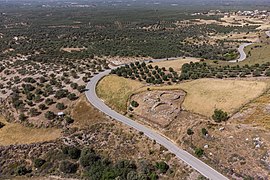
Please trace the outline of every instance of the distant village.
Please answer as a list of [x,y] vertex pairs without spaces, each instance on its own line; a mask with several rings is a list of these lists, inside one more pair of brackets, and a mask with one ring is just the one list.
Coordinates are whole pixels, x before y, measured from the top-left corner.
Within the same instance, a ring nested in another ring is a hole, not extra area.
[[252,18],[267,19],[269,16],[270,18],[270,11],[264,10],[253,10],[245,11],[229,12],[225,12],[218,10],[209,10],[211,11],[200,13],[194,13],[191,15],[218,15],[229,16],[233,15],[236,16],[234,15],[243,16],[248,16]]

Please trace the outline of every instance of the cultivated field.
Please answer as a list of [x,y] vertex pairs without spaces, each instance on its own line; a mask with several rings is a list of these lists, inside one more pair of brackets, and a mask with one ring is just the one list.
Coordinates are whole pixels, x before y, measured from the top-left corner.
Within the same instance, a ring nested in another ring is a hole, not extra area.
[[[183,104],[183,108],[189,111],[207,116],[211,116],[215,108],[219,108],[231,113],[238,109],[242,106],[263,93],[267,88],[267,83],[263,82],[236,80],[205,79],[200,79],[192,81],[169,86],[146,86],[141,83],[137,81],[115,76],[107,76],[102,80],[98,86],[98,95],[110,105],[120,111],[125,111],[127,107],[127,102],[129,97],[134,93],[138,93],[146,91],[149,87],[151,91],[152,90],[174,90],[181,89],[187,92],[187,94]],[[109,89],[105,87],[111,87]]]
[[14,123],[10,123],[6,122],[4,118],[0,115],[0,122],[4,123],[6,125],[2,128],[0,128],[0,146],[2,145],[7,146],[5,145],[18,144],[27,144],[39,142],[49,141],[54,140],[60,137],[61,133],[61,129],[51,128],[42,128],[38,129],[36,128],[26,127],[20,124]]

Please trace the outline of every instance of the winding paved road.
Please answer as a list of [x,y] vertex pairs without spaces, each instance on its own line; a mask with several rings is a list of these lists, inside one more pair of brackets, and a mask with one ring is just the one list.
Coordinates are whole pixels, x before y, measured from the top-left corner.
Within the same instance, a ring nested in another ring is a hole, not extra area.
[[241,44],[238,49],[238,51],[240,55],[240,57],[238,59],[229,61],[230,62],[239,62],[245,60],[246,58],[247,57],[245,51],[244,53],[244,48],[254,43],[243,43],[245,44]]
[[217,180],[225,180],[229,179],[227,178],[206,164],[200,160],[193,156],[187,152],[181,149],[172,142],[153,130],[149,128],[148,128],[143,125],[116,112],[109,107],[97,96],[96,91],[96,86],[100,79],[109,74],[110,70],[106,70],[106,71],[100,73],[93,77],[89,83],[88,82],[87,87],[88,91],[86,91],[86,96],[90,103],[98,109],[114,119],[127,125],[139,131],[143,132],[146,136],[167,148],[171,153],[175,154],[178,158],[182,160],[206,177],[210,179]]
[[[239,55],[240,53],[240,58],[239,59],[228,61],[231,62],[235,62],[233,63],[238,62],[245,60],[246,58],[247,57],[245,51],[244,53],[244,48],[254,43],[244,43],[240,45],[238,49]],[[269,38],[270,36],[270,31],[266,31],[265,33]]]
[[[172,142],[152,129],[148,128],[143,125],[116,112],[109,107],[97,96],[96,91],[96,87],[98,82],[105,76],[109,74],[111,70],[107,70],[94,76],[91,80],[87,85],[88,90],[85,94],[90,103],[98,109],[114,119],[127,125],[139,131],[143,132],[146,136],[162,145],[167,148],[170,152],[174,154],[180,159],[186,163],[206,177],[213,180],[229,180],[227,178],[197,158],[185,151],[181,149],[176,145]],[[240,54],[240,59],[229,61],[232,62],[237,62],[242,61],[246,59],[246,55],[244,51],[245,47],[250,45],[253,43],[244,43],[237,49]],[[156,60],[152,60],[156,62],[165,60],[167,59],[158,59]],[[270,30],[265,33],[270,37]],[[168,58],[171,60],[176,58]]]

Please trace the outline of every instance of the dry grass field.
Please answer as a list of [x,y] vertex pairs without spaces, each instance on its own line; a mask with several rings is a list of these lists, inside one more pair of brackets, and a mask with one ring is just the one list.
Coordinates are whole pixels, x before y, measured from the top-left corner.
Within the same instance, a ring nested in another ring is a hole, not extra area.
[[4,118],[0,115],[0,122],[2,122],[6,125],[4,127],[0,129],[0,146],[5,145],[3,146],[14,144],[28,144],[32,143],[48,141],[56,139],[61,136],[61,129],[51,128],[38,129],[36,128],[24,127],[23,125],[15,123],[10,123],[6,122]]
[[258,127],[256,126],[267,128],[265,129],[270,129],[270,118],[269,114],[270,110],[270,96],[269,91],[254,101],[246,106],[239,112],[232,117],[232,119],[236,119],[238,121],[235,123],[241,123],[252,124],[252,126]]
[[72,109],[72,110],[71,114],[74,120],[73,126],[81,128],[93,125],[93,124],[100,123],[105,121],[105,116],[91,105],[90,105],[85,96],[82,96],[74,106]]
[[105,102],[105,103],[122,112],[126,112],[127,101],[130,96],[134,92],[138,89],[144,86],[143,84],[137,81],[133,80],[126,79],[118,76],[111,75],[103,78],[99,83],[97,87],[97,92],[98,96],[102,98]]
[[[127,107],[126,103],[132,94],[147,91],[147,87],[151,90],[177,90],[181,89],[187,92],[187,94],[183,104],[184,109],[192,112],[201,114],[209,117],[212,115],[215,108],[219,108],[231,113],[235,112],[237,110],[242,106],[257,97],[264,93],[268,86],[266,82],[249,81],[241,80],[231,80],[209,79],[200,79],[196,80],[169,86],[145,86],[141,83],[133,80],[125,79],[120,77],[114,76],[107,76],[102,80],[98,86],[98,95],[110,105],[114,108],[121,111],[125,111]],[[105,87],[110,87],[109,89]]]
[[231,40],[240,41],[244,41],[259,42],[259,33],[255,32],[250,32],[249,34],[245,33],[232,33],[228,35],[220,34],[213,36],[211,36],[212,39],[217,40]]
[[153,65],[151,66],[156,66],[156,65],[160,67],[165,67],[167,70],[170,66],[171,67],[176,71],[180,71],[183,64],[193,62],[197,62],[201,61],[197,58],[189,57],[185,58],[181,58],[173,60],[163,61],[161,62],[149,63]]
[[219,108],[231,113],[238,109],[245,104],[249,102],[263,93],[267,88],[267,83],[263,82],[248,81],[240,80],[231,80],[209,79],[200,79],[196,80],[179,84],[170,86],[154,87],[149,88],[152,89],[181,89],[187,92],[187,94],[183,104],[184,109],[188,110],[192,112],[201,114],[209,117],[212,115],[215,108]]

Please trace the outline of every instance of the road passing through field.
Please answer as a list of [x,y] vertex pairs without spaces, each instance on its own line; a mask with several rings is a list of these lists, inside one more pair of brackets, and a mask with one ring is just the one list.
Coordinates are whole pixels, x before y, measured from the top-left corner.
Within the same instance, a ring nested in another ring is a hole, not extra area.
[[87,89],[88,89],[85,94],[90,103],[98,109],[114,119],[127,125],[139,131],[144,133],[146,136],[167,148],[170,152],[174,154],[180,159],[206,177],[213,180],[225,180],[229,179],[227,178],[217,171],[200,160],[187,152],[183,150],[176,145],[171,141],[166,138],[155,131],[131,119],[116,112],[109,107],[97,96],[96,91],[96,87],[99,81],[105,76],[109,74],[110,70],[106,70],[106,71],[100,73],[94,76],[91,80],[87,85]]

